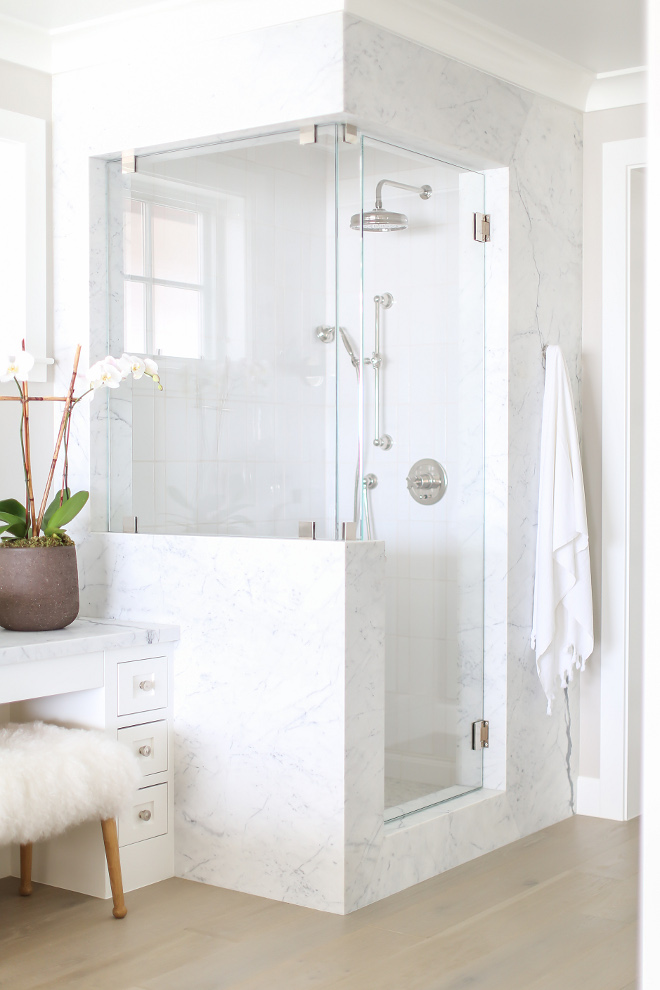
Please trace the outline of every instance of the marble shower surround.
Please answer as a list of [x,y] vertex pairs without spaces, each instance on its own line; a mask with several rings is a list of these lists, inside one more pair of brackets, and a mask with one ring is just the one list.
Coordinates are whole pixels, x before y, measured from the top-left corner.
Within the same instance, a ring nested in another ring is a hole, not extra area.
[[[273,852],[285,829],[287,818],[260,816],[267,823],[251,861],[234,864],[238,881],[257,894],[267,881],[270,896],[337,911],[351,910],[570,815],[576,753],[570,758],[567,716],[560,709],[548,720],[529,649],[542,388],[541,343],[560,342],[577,387],[580,368],[581,171],[581,115],[448,59],[355,18],[334,14],[225,39],[206,38],[176,56],[177,74],[171,71],[173,52],[144,53],[138,63],[86,67],[54,78],[55,358],[66,368],[78,339],[87,342],[89,302],[89,157],[124,148],[163,145],[310,119],[356,119],[377,136],[390,133],[418,148],[443,150],[449,160],[491,169],[497,186],[498,166],[508,166],[510,206],[494,232],[492,260],[502,255],[496,232],[509,224],[510,298],[500,298],[499,339],[489,321],[487,366],[497,387],[487,395],[490,486],[486,506],[495,536],[487,566],[486,715],[499,727],[486,769],[486,782],[507,792],[463,799],[441,813],[428,813],[384,830],[377,782],[382,749],[379,707],[358,704],[383,667],[378,644],[346,661],[346,684],[355,684],[355,720],[346,732],[347,758],[373,768],[345,798],[343,847],[336,831],[336,807],[322,810],[329,823],[318,858],[307,862],[301,846],[281,850],[288,872],[273,866]],[[211,572],[228,545],[241,573],[251,576],[272,567],[272,584],[254,581],[263,609],[301,563],[287,552],[273,556],[269,547],[296,547],[304,555],[311,547],[264,540],[86,535],[80,527],[83,602],[96,615],[166,618],[182,625],[182,645],[178,652],[179,694],[201,699],[216,722],[224,713],[222,692],[207,691],[213,677],[200,668],[195,646],[213,638],[216,618],[197,610],[211,588],[218,597],[216,611],[232,611],[243,592],[229,581],[185,584],[196,568],[198,539],[207,543],[206,560]],[[224,839],[209,829],[201,842],[199,829],[186,819],[186,801],[178,800],[179,854],[189,876]],[[203,804],[206,789],[194,785],[218,766],[204,758],[195,722],[177,716],[182,753],[193,754],[190,800]],[[88,424],[82,415],[74,425],[73,484],[89,482]],[[103,322],[103,292],[92,278],[92,326]],[[317,624],[319,603],[307,598],[300,622]],[[251,614],[237,610],[242,639],[249,641]],[[104,217],[102,199],[93,208],[97,230]],[[575,687],[568,691],[575,729]],[[179,780],[189,768],[179,759]],[[302,557],[304,574],[315,565]],[[508,529],[508,544],[497,543]],[[157,590],[162,580],[168,598]]]

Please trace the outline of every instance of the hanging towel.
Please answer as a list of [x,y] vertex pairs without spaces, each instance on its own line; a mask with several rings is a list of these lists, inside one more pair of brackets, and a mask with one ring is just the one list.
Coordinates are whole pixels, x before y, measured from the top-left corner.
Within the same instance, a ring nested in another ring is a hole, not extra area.
[[532,636],[532,646],[535,650],[538,675],[548,700],[549,715],[558,685],[564,688],[572,677],[574,668],[584,669],[584,663],[593,651],[593,612],[587,520],[579,444],[571,388],[563,356],[558,345],[549,345],[546,351],[546,375],[542,419],[538,519]]

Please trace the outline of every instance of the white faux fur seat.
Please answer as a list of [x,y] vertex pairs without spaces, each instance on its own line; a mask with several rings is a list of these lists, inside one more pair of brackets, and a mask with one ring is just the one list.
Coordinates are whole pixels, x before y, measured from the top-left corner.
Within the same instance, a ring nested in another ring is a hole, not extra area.
[[0,729],[0,845],[18,842],[21,846],[21,895],[31,894],[31,871],[32,843],[60,833],[72,826],[95,819],[101,822],[113,898],[113,915],[119,919],[126,914],[123,895],[115,819],[128,803],[141,778],[137,762],[128,748],[100,733],[81,729],[68,729],[40,722],[11,723]]

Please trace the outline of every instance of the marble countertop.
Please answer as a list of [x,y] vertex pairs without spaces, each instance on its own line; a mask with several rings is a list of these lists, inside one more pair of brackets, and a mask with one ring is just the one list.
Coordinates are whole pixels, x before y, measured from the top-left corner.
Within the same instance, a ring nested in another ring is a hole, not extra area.
[[0,629],[0,665],[10,664],[69,656],[94,651],[116,649],[135,646],[172,642],[179,640],[179,628],[173,625],[149,624],[91,618],[78,618],[65,629],[40,632],[16,632]]

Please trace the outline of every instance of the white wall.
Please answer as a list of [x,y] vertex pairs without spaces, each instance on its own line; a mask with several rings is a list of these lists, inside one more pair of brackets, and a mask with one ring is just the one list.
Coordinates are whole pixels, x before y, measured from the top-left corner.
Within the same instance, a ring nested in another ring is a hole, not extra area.
[[[602,366],[602,328],[603,148],[605,143],[642,137],[645,133],[645,105],[639,105],[584,114],[584,193],[583,342],[583,393],[582,446],[585,489],[589,527],[594,609],[595,648],[581,679],[580,726],[580,776],[597,779],[600,774],[600,708],[601,704],[600,655],[602,526],[603,441],[607,453],[607,439],[602,436],[601,412],[603,399],[601,386]],[[607,471],[615,467],[606,462]]]
[[[49,353],[52,354],[52,241],[50,179],[51,169],[50,132],[52,84],[50,75],[12,63],[0,60],[0,108],[47,121],[47,155],[48,273],[47,296],[48,301],[47,336]],[[0,498],[15,497],[22,501],[24,497],[23,472],[19,439],[20,404],[16,403],[3,403],[0,412],[0,461],[2,465]],[[33,403],[31,411],[31,446],[35,477],[35,492],[41,492],[52,456],[53,409],[50,403]],[[9,328],[0,327],[0,354],[10,347]],[[32,395],[53,394],[50,385],[30,384],[30,391]],[[16,394],[15,383],[0,384],[0,395]]]
[[[0,109],[35,117],[51,122],[51,77],[44,73],[0,60]],[[20,416],[20,405],[16,403],[1,403],[0,408],[0,498],[15,497],[22,501],[24,497],[23,471],[18,435]],[[52,452],[51,442],[53,415],[48,403],[40,404],[32,419],[32,454],[37,465],[49,463]],[[9,849],[2,849],[0,853],[0,876],[9,875]],[[0,384],[0,395],[12,395],[16,386],[12,383]],[[31,385],[32,394],[47,394],[47,387]],[[8,344],[3,344],[3,333],[7,328],[0,328],[0,355]],[[7,709],[0,708],[0,723],[9,717]],[[36,471],[40,484],[46,469]],[[52,299],[49,293],[49,326]],[[48,165],[50,174],[50,139]],[[49,246],[51,233],[49,228]]]

